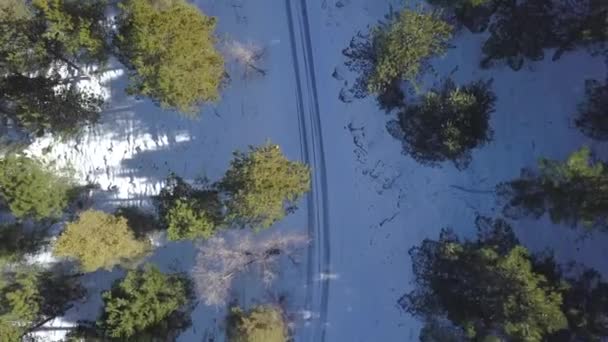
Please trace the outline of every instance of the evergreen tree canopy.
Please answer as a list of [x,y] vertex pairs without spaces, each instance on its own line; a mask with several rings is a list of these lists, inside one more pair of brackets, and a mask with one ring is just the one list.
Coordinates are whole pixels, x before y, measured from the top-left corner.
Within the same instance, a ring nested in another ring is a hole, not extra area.
[[608,198],[605,194],[608,190],[608,172],[605,164],[601,162],[592,162],[590,150],[585,147],[573,153],[563,162],[554,160],[540,159],[538,172],[523,169],[521,178],[497,185],[497,194],[507,201],[504,209],[505,214],[511,217],[519,217],[523,215],[529,215],[538,218],[547,212],[553,222],[561,222],[573,225],[582,224],[582,227],[607,229],[608,225]]
[[41,322],[49,318],[56,317],[64,313],[69,307],[69,302],[82,297],[83,291],[79,284],[71,277],[50,271],[41,271],[35,268],[26,268],[18,267],[16,271],[7,272],[3,271],[2,278],[3,282],[0,288],[0,340],[5,341],[21,341],[23,336],[29,332]]
[[527,250],[519,244],[508,224],[501,220],[494,221],[484,218],[478,218],[477,223],[479,231],[477,239],[472,241],[460,241],[451,230],[443,230],[438,240],[424,240],[421,245],[415,247],[410,250],[413,266],[415,289],[403,297],[400,302],[408,312],[427,320],[432,320],[446,316],[454,324],[463,329],[468,337],[475,340],[504,336],[510,340],[523,341],[542,341],[545,336],[567,327],[567,320],[561,310],[562,300],[559,285],[551,283],[545,276],[534,269],[531,258]]
[[154,1],[150,0],[127,0],[120,5],[122,11],[118,19],[118,33],[115,42],[119,50],[120,60],[131,70],[130,77],[132,82],[128,89],[129,93],[151,97],[164,106],[187,112],[195,112],[197,105],[203,102],[217,100],[219,96],[218,90],[222,81],[224,73],[223,58],[214,47],[215,39],[213,35],[216,20],[201,13],[196,7],[183,0]]
[[13,224],[0,224],[0,268],[4,267],[7,264],[19,262],[27,254],[37,252],[45,243],[45,232],[37,230],[28,230],[21,224],[15,223]]
[[92,272],[100,268],[111,269],[119,263],[142,256],[148,250],[148,243],[135,239],[134,235],[128,226],[126,218],[118,217],[94,210],[88,210],[81,213],[77,221],[68,223],[65,230],[58,239],[54,248],[54,252],[57,256],[74,258],[78,260],[84,272]]
[[536,61],[544,59],[544,49],[558,46],[558,38],[556,34],[552,0],[527,0],[522,2],[516,1],[503,1],[496,12],[496,16],[489,28],[491,34],[482,49],[485,57],[482,63],[483,68],[490,66],[493,60],[506,60],[507,64],[514,70],[520,70],[526,58]]
[[347,65],[352,69],[361,73],[358,82],[362,92],[366,92],[378,95],[391,91],[400,80],[408,81],[415,84],[424,68],[424,63],[431,57],[444,54],[448,46],[448,42],[452,36],[452,27],[446,22],[442,20],[439,13],[435,12],[427,13],[407,9],[389,18],[390,22],[374,27],[368,36],[360,35],[351,41],[350,47],[343,52],[349,59]]
[[69,179],[55,174],[47,170],[45,166],[37,160],[22,156],[9,156],[0,160],[0,198],[7,203],[13,215],[19,218],[28,218],[41,219],[58,217],[66,207],[73,193],[74,187]]
[[[166,275],[160,272],[156,267],[149,265],[142,270],[129,271],[125,278],[116,282],[110,291],[104,292],[102,296],[105,304],[103,314],[98,324],[107,335],[113,338],[127,339],[149,331],[157,329],[161,326],[168,327],[175,316],[179,316],[182,310],[191,300],[191,288],[190,281],[182,275]],[[158,337],[161,335],[152,335]]]
[[403,132],[402,138],[405,151],[415,159],[423,163],[432,164],[447,160],[453,161],[459,169],[466,167],[471,158],[471,150],[491,140],[493,133],[489,125],[490,114],[494,111],[494,105],[496,98],[490,87],[490,82],[479,81],[458,87],[449,79],[444,81],[440,88],[432,90],[423,96],[419,104],[408,106],[399,114],[399,125]]
[[86,63],[104,64],[107,48],[105,41],[106,34],[104,24],[104,2],[96,0],[35,0],[28,2],[13,0],[4,0],[0,6],[0,78],[0,113],[14,120],[24,128],[38,134],[49,132],[65,135],[76,132],[78,128],[95,122],[101,109],[101,97],[85,89],[79,89],[71,83],[74,72],[82,74],[79,64]]
[[197,201],[189,201],[177,200],[174,205],[169,211],[165,219],[168,223],[168,236],[169,240],[209,238],[214,234],[216,227],[211,217],[206,213],[204,208],[199,208]]
[[267,144],[259,147],[250,147],[249,153],[235,152],[229,169],[220,184],[220,188],[226,192],[228,199],[226,205],[228,209],[228,219],[256,228],[266,228],[286,216],[286,205],[292,205],[304,194],[310,189],[310,170],[304,163],[289,161],[283,154],[279,146],[272,144]]
[[228,342],[286,342],[288,339],[286,324],[279,309],[269,306],[258,306],[246,313],[237,308],[233,308],[228,318]]
[[586,83],[586,98],[584,102],[579,105],[579,110],[578,117],[575,122],[578,128],[586,135],[594,139],[601,140],[608,140],[608,84],[601,84],[594,80],[588,80]]
[[500,0],[427,0],[430,4],[444,8],[454,15],[457,20],[473,32],[483,32],[487,27],[492,15],[493,15]]
[[196,188],[187,183],[181,178],[171,174],[156,200],[159,213],[163,222],[166,226],[168,230],[168,238],[172,240],[208,238],[212,236],[220,227],[223,222],[222,209],[222,205],[219,199],[217,191],[209,189],[204,189]]

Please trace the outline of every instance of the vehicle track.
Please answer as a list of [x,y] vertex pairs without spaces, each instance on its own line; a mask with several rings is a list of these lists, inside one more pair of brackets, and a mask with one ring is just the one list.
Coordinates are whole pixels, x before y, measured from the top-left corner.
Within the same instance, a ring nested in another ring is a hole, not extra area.
[[308,197],[308,211],[309,233],[313,241],[309,247],[307,276],[308,282],[306,300],[308,308],[311,312],[318,313],[318,319],[313,327],[308,340],[316,342],[325,342],[329,286],[329,281],[320,275],[325,274],[330,274],[329,218],[328,213],[326,167],[318,97],[307,7],[305,0],[285,0],[296,83],[296,91],[298,118],[300,133],[301,150],[305,161],[312,169],[312,190]]

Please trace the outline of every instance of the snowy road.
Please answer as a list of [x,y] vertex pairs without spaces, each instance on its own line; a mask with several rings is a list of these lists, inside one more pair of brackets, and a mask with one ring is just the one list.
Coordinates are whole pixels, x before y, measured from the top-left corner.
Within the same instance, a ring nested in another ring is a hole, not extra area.
[[307,5],[305,1],[284,0],[288,21],[292,51],[294,72],[296,77],[297,105],[303,154],[306,162],[312,168],[312,190],[308,198],[308,220],[309,234],[312,240],[308,255],[308,290],[306,301],[309,311],[318,313],[318,320],[305,340],[325,342],[325,323],[327,319],[327,311],[329,287],[330,282],[319,275],[324,274],[331,274],[329,237],[330,231],[327,201],[327,188],[326,167],[318,97],[308,15]]

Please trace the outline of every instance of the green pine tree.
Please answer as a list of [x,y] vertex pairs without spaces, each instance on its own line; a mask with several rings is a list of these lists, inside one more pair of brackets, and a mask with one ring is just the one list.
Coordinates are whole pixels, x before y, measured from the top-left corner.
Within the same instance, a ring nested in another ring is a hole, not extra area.
[[215,18],[209,17],[200,12],[197,7],[182,0],[155,1],[151,0],[127,0],[120,5],[121,13],[118,19],[118,33],[115,42],[119,50],[120,60],[130,69],[131,84],[127,90],[133,94],[151,97],[165,107],[173,108],[185,112],[196,112],[199,104],[203,102],[214,101],[219,98],[219,90],[224,74],[223,58],[214,47],[215,41],[213,34],[216,23]]
[[578,117],[575,122],[577,127],[586,135],[594,139],[605,141],[608,140],[608,83],[602,84],[595,80],[588,80],[585,85],[586,87],[586,96],[585,101],[580,104],[578,109]]
[[608,191],[608,170],[604,162],[592,162],[590,150],[585,147],[573,153],[564,161],[540,159],[538,172],[524,169],[520,178],[497,185],[497,194],[506,200],[504,211],[507,216],[518,217],[526,215],[538,218],[547,212],[553,222],[575,225],[579,224],[588,229],[597,228],[605,230],[608,226],[608,199],[605,195]]
[[220,201],[218,192],[210,188],[197,188],[185,182],[182,178],[172,174],[167,180],[165,185],[156,199],[156,202],[162,223],[167,227],[168,233],[168,238],[171,240],[192,239],[208,239],[223,225],[222,205]]
[[266,228],[284,217],[288,210],[287,206],[291,206],[310,189],[310,169],[305,164],[288,160],[283,154],[279,146],[270,143],[259,147],[250,147],[249,153],[235,152],[229,169],[220,184],[221,190],[225,191],[228,198],[226,204],[228,212],[226,219],[255,228]]
[[374,27],[368,35],[360,35],[351,41],[350,47],[343,51],[349,59],[347,65],[361,74],[356,87],[361,88],[355,91],[380,95],[391,91],[399,81],[407,81],[416,86],[419,77],[424,70],[425,64],[429,58],[444,54],[448,47],[448,42],[451,38],[453,29],[451,25],[442,20],[439,12],[425,12],[406,9],[398,14],[389,16],[389,22]]
[[461,328],[471,340],[481,340],[503,336],[509,340],[520,341],[543,341],[544,337],[567,327],[567,320],[561,309],[562,297],[560,284],[553,283],[544,275],[535,270],[532,258],[527,250],[519,244],[508,224],[501,220],[494,221],[484,218],[478,218],[477,224],[479,230],[478,239],[461,241],[451,230],[444,230],[438,240],[425,240],[419,245],[410,250],[413,266],[415,289],[403,297],[400,302],[409,313],[428,320],[446,317],[455,325]]
[[67,206],[70,199],[74,194],[74,187],[68,178],[51,172],[40,161],[23,156],[9,156],[0,160],[0,197],[9,207],[14,216],[18,218],[28,218],[41,219],[58,217]]
[[471,150],[484,144],[491,140],[493,132],[489,125],[490,114],[494,111],[494,105],[496,98],[490,87],[490,82],[477,81],[458,88],[451,79],[446,79],[439,89],[433,89],[423,96],[418,104],[406,106],[399,116],[399,125],[402,131],[405,152],[420,162],[432,165],[447,160],[454,162],[457,167],[462,168],[467,166],[471,158]]
[[129,271],[125,278],[116,282],[111,290],[103,293],[104,307],[103,314],[98,323],[99,327],[110,337],[124,340],[152,331],[157,331],[152,336],[161,338],[161,331],[166,333],[173,328],[172,323],[180,314],[192,298],[190,281],[182,275],[167,275],[160,272],[156,267],[149,265],[141,270]]
[[12,119],[19,125],[32,133],[41,134],[48,132],[64,135],[76,134],[81,127],[97,122],[102,101],[100,96],[84,89],[80,89],[71,84],[72,76],[59,71],[64,65],[70,73],[76,72],[83,73],[79,65],[86,63],[104,64],[107,55],[104,2],[95,0],[80,1],[70,0],[35,0],[28,2],[13,0],[5,0],[0,5],[0,81],[0,114]]

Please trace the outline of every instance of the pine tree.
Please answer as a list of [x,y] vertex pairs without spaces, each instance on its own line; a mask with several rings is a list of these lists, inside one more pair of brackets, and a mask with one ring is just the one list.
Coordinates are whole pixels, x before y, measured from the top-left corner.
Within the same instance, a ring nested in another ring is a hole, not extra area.
[[534,269],[533,260],[528,251],[517,241],[509,225],[501,220],[494,221],[484,218],[478,218],[477,225],[479,230],[478,239],[461,241],[451,230],[443,230],[438,240],[425,239],[420,245],[410,249],[413,265],[415,289],[403,297],[400,302],[409,313],[427,320],[431,320],[446,317],[455,325],[463,329],[468,338],[475,340],[504,336],[510,340],[525,341],[543,341],[544,337],[567,327],[567,319],[561,310],[562,298],[559,284],[554,284],[544,275]]
[[171,175],[167,180],[165,185],[156,199],[156,202],[162,222],[168,229],[168,237],[170,240],[193,239],[209,239],[223,223],[222,208],[218,192],[209,187],[197,188],[187,183],[181,178],[175,175]]
[[111,290],[103,293],[104,307],[103,315],[97,324],[109,337],[123,339],[127,339],[154,331],[151,336],[160,337],[164,334],[168,334],[174,328],[175,318],[180,315],[191,299],[190,281],[186,277],[177,274],[167,275],[160,272],[156,267],[149,265],[141,270],[129,271],[125,278],[116,282]]
[[310,169],[302,163],[289,161],[283,154],[279,146],[268,143],[259,147],[250,147],[249,153],[235,152],[229,169],[220,184],[220,189],[226,192],[228,199],[226,205],[228,209],[227,219],[244,225],[248,225],[254,228],[267,228],[287,214],[286,206],[292,205],[304,194],[310,189]]
[[361,92],[380,95],[392,90],[399,81],[407,81],[415,86],[419,77],[424,70],[425,62],[432,57],[444,54],[448,46],[448,42],[451,38],[453,29],[448,23],[442,20],[439,12],[425,12],[406,9],[398,14],[390,15],[388,22],[374,27],[368,35],[359,35],[352,40],[349,48],[345,49],[343,52],[349,60],[347,64],[352,70],[360,72],[360,77],[357,82]]
[[450,159],[459,169],[467,166],[471,158],[471,150],[482,145],[491,140],[493,132],[489,125],[490,114],[494,111],[494,105],[496,98],[490,87],[490,82],[479,81],[458,87],[448,78],[439,89],[433,89],[423,96],[419,104],[408,106],[399,114],[399,125],[402,131],[403,146],[406,152],[419,162],[432,165]]
[[482,67],[489,67],[495,60],[504,60],[514,70],[521,69],[526,58],[535,61],[544,59],[544,49],[558,47],[559,41],[556,31],[552,0],[528,0],[524,1],[502,1],[498,7],[494,19],[490,25],[489,30],[491,34],[482,47],[484,58],[481,63]]
[[584,102],[579,105],[578,117],[575,122],[577,127],[586,135],[594,139],[605,141],[608,140],[608,83],[602,84],[595,80],[587,80],[586,84],[586,98]]
[[198,103],[214,101],[220,97],[218,91],[224,75],[223,59],[214,46],[215,40],[213,33],[216,23],[216,19],[203,14],[194,6],[183,0],[154,1],[150,0],[128,0],[120,5],[121,13],[118,19],[118,34],[114,42],[119,50],[119,58],[130,71],[131,84],[128,89],[129,93],[151,97],[165,107],[173,108],[185,112],[196,112]]
[[2,285],[0,289],[0,340],[5,341],[14,341],[29,340],[26,335],[37,328],[40,323],[48,319],[62,315],[69,307],[69,302],[82,297],[83,290],[74,278],[62,273],[57,273],[52,270],[46,271],[31,267],[14,266],[10,271],[2,270]]
[[485,31],[489,24],[491,18],[501,0],[427,0],[430,4],[441,7],[446,10],[455,17],[456,20],[468,28],[473,33]]
[[66,228],[57,241],[54,248],[54,254],[58,256],[74,258],[79,262],[84,272],[92,272],[100,268],[111,269],[122,262],[131,260],[142,256],[149,248],[148,242],[137,240],[127,224],[127,220],[122,217],[118,217],[95,210],[88,210],[80,214],[78,220],[67,224]]
[[228,320],[228,342],[284,342],[288,341],[287,328],[280,309],[270,306],[258,306],[245,313],[240,308],[232,308]]
[[48,132],[64,135],[75,134],[82,127],[97,121],[102,101],[100,96],[87,90],[78,88],[72,84],[74,73],[83,73],[79,65],[85,63],[103,64],[107,58],[106,33],[103,23],[105,19],[103,2],[95,0],[85,1],[63,0],[36,0],[29,2],[6,0],[0,5],[0,72],[0,113],[13,120],[22,127],[38,135]]
[[608,228],[608,199],[606,195],[608,188],[608,172],[605,163],[592,161],[590,149],[584,147],[570,155],[566,161],[560,161],[544,159],[539,160],[539,172],[523,169],[521,178],[497,185],[497,194],[507,201],[503,211],[507,216],[516,217],[527,215],[538,218],[547,212],[553,222],[570,224],[574,226],[580,224],[584,227],[590,229],[595,228],[604,229]]
[[9,156],[0,160],[0,198],[7,203],[13,215],[19,218],[28,218],[41,219],[58,217],[66,207],[70,199],[74,194],[74,187],[68,178],[48,171],[44,165],[38,161],[24,156]]

